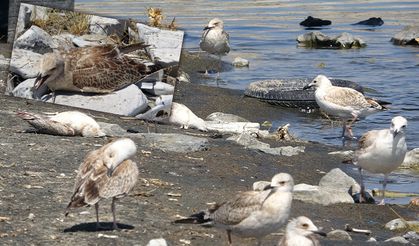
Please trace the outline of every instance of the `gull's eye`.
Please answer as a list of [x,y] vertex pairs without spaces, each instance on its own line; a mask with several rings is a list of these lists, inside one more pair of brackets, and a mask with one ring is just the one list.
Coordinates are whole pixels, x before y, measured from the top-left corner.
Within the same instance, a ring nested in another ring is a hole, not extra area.
[[406,125],[403,125],[402,128],[406,128]]
[[280,181],[279,184],[281,185],[283,185],[287,182],[283,181]]
[[303,228],[308,228],[310,226],[306,223],[305,223],[303,224],[302,225]]

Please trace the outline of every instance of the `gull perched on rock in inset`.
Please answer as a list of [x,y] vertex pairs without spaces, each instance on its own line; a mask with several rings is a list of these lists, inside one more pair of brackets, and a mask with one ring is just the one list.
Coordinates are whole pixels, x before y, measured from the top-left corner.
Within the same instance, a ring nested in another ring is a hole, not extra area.
[[200,44],[200,48],[210,54],[217,55],[219,59],[220,65],[218,72],[219,73],[221,69],[221,56],[226,55],[230,50],[229,38],[229,34],[224,31],[224,24],[222,20],[218,18],[213,18],[215,19],[210,20],[207,26],[202,30],[204,30],[201,37]]
[[136,163],[129,159],[135,155],[137,148],[135,144],[131,139],[125,138],[121,138],[111,142],[96,150],[94,150],[87,154],[84,161],[80,166],[77,175],[74,187],[74,192],[68,205],[66,211],[66,217],[70,209],[92,205],[95,205],[97,224],[97,228],[100,228],[99,219],[99,201],[103,199],[112,198],[112,203],[111,208],[113,216],[113,229],[117,229],[115,210],[115,201],[125,196],[130,192],[137,182],[139,171]]
[[[343,87],[333,86],[330,80],[325,75],[318,75],[311,83],[304,87],[305,90],[311,87],[315,87],[315,99],[321,110],[322,110],[328,114],[341,118],[344,122],[342,137],[344,137],[347,130],[349,134],[349,137],[353,138],[353,135],[351,126],[358,118],[362,118],[374,113],[384,110],[383,102],[380,102],[373,99],[367,98],[361,93],[351,88]],[[351,120],[347,126],[346,122],[347,120]]]
[[139,43],[124,47],[120,47],[110,44],[97,46],[78,48],[74,48],[67,51],[56,51],[44,54],[40,62],[40,70],[34,85],[35,90],[39,88],[45,83],[52,92],[59,91],[70,91],[92,93],[108,93],[122,88],[138,81],[151,71],[143,62],[129,57],[123,54],[139,49],[147,47],[146,45]]
[[291,220],[287,225],[285,234],[283,238],[279,241],[278,246],[319,246],[320,244],[318,240],[314,234],[318,234],[326,237],[326,233],[318,230],[318,229],[310,219],[304,216],[299,216],[299,217]]
[[271,185],[262,191],[250,191],[239,193],[229,201],[215,205],[206,211],[201,212],[184,219],[176,220],[175,223],[211,224],[219,228],[226,230],[229,244],[231,245],[231,233],[240,237],[252,237],[257,239],[259,246],[262,238],[271,233],[276,232],[285,224],[289,216],[292,199],[292,194],[294,183],[293,178],[288,173],[279,173],[274,176],[271,181]]
[[407,145],[405,139],[405,131],[407,124],[407,120],[401,116],[397,116],[392,119],[390,129],[375,130],[369,131],[362,136],[359,141],[359,148],[355,153],[353,163],[358,166],[361,177],[361,199],[365,200],[364,193],[364,185],[362,175],[362,168],[373,173],[380,173],[384,174],[383,188],[382,193],[383,199],[380,204],[384,204],[385,192],[387,181],[389,174],[403,163],[407,150]]
[[21,118],[27,122],[34,127],[37,133],[42,133],[54,135],[73,136],[80,135],[84,137],[103,137],[106,135],[101,129],[98,123],[91,117],[81,112],[77,111],[65,111],[52,116],[44,116],[28,112],[18,112],[17,116]]

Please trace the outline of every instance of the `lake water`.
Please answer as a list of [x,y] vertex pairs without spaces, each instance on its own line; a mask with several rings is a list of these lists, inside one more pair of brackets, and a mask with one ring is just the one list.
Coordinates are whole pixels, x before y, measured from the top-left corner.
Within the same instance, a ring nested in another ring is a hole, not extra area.
[[[263,1],[238,0],[234,1],[204,1],[172,0],[167,1],[103,0],[76,0],[75,9],[110,16],[146,21],[146,7],[161,7],[168,22],[175,16],[177,24],[186,32],[184,47],[197,52],[202,29],[211,18],[218,17],[224,20],[226,30],[230,35],[232,50],[223,60],[230,61],[239,56],[250,60],[250,68],[232,70],[221,73],[222,87],[244,90],[248,84],[254,81],[267,79],[306,77],[312,78],[319,74],[354,81],[373,90],[368,95],[393,103],[390,111],[375,114],[355,124],[353,128],[355,136],[359,136],[364,132],[371,129],[388,128],[392,117],[400,114],[409,120],[407,141],[409,149],[419,147],[419,139],[416,135],[419,131],[419,48],[395,46],[390,42],[391,37],[406,25],[419,24],[419,2],[414,0],[398,1],[379,0],[375,1]],[[297,47],[295,39],[299,35],[309,31],[298,24],[309,15],[332,21],[332,25],[321,30],[324,34],[333,35],[348,32],[361,38],[369,45],[363,49],[341,50],[309,49]],[[335,137],[341,134],[341,126],[332,126],[329,121],[315,115],[308,115],[297,110],[289,109],[295,117],[283,119],[280,114],[270,116],[275,127],[290,122],[292,133],[302,138],[332,145],[342,145],[341,140]],[[403,174],[399,172],[391,176],[397,183],[388,185],[389,190],[419,192],[419,179],[417,174]],[[372,17],[380,17],[385,21],[382,27],[368,27],[351,24]],[[377,183],[382,177],[371,175],[366,180],[368,187],[381,187]],[[204,83],[216,86],[215,80],[209,79],[193,82]],[[407,199],[400,199],[394,202],[406,203]]]

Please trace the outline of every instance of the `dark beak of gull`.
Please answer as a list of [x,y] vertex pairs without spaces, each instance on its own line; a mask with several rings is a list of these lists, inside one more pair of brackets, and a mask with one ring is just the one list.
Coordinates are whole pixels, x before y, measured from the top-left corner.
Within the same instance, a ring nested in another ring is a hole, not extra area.
[[34,88],[37,89],[48,79],[49,75],[43,76],[42,77],[41,73],[38,73],[38,74],[34,83]]
[[397,129],[395,129],[393,133],[393,137],[396,137],[400,131]]
[[114,168],[109,168],[107,171],[107,176],[110,177],[112,176],[114,170],[112,169]]
[[266,188],[265,186],[263,190],[269,190],[275,188],[273,186],[269,185],[266,186]]
[[327,234],[325,232],[321,231],[311,231],[314,233],[320,235],[324,237],[327,237]]
[[303,90],[306,90],[312,87],[313,86],[309,84],[305,86],[304,85]]
[[207,30],[212,28],[211,27],[207,26],[206,27],[205,26],[203,30]]

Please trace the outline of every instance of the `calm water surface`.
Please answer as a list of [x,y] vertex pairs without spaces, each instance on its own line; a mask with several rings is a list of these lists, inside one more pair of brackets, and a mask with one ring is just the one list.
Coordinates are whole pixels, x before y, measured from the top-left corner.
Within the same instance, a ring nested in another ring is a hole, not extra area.
[[[355,135],[360,136],[364,131],[380,128],[387,128],[392,117],[399,115],[405,116],[409,121],[407,142],[409,149],[419,147],[419,66],[419,48],[395,46],[388,40],[406,25],[419,24],[419,2],[412,0],[398,2],[385,0],[373,1],[248,1],[194,1],[184,0],[152,1],[126,0],[122,1],[106,0],[76,0],[76,9],[121,18],[134,18],[146,22],[146,7],[162,7],[169,22],[174,16],[178,24],[186,33],[184,47],[193,50],[197,50],[202,29],[211,18],[218,17],[224,19],[226,31],[230,34],[232,50],[223,60],[230,61],[239,56],[250,60],[250,69],[235,69],[221,74],[221,87],[243,90],[251,82],[264,79],[311,77],[322,74],[332,77],[351,80],[371,89],[370,95],[393,103],[391,110],[373,115],[357,123],[353,128]],[[324,50],[297,48],[295,39],[298,35],[309,31],[298,25],[309,15],[331,20],[333,24],[320,31],[328,35],[334,35],[346,32],[362,37],[368,46],[362,49],[346,50]],[[341,133],[341,126],[332,126],[330,122],[316,115],[308,115],[297,110],[290,110],[291,117],[284,118],[280,115],[269,116],[275,127],[290,122],[293,134],[306,139],[334,145],[341,145],[341,140],[335,137]],[[419,178],[417,174],[399,172],[389,177],[397,182],[388,186],[390,190],[406,191],[419,193]],[[370,27],[349,25],[371,17],[382,17],[385,23],[382,27]],[[367,187],[377,187],[382,175],[370,175],[367,179]],[[193,82],[215,85],[215,81],[211,79]],[[399,199],[395,202],[405,203],[408,199]]]

